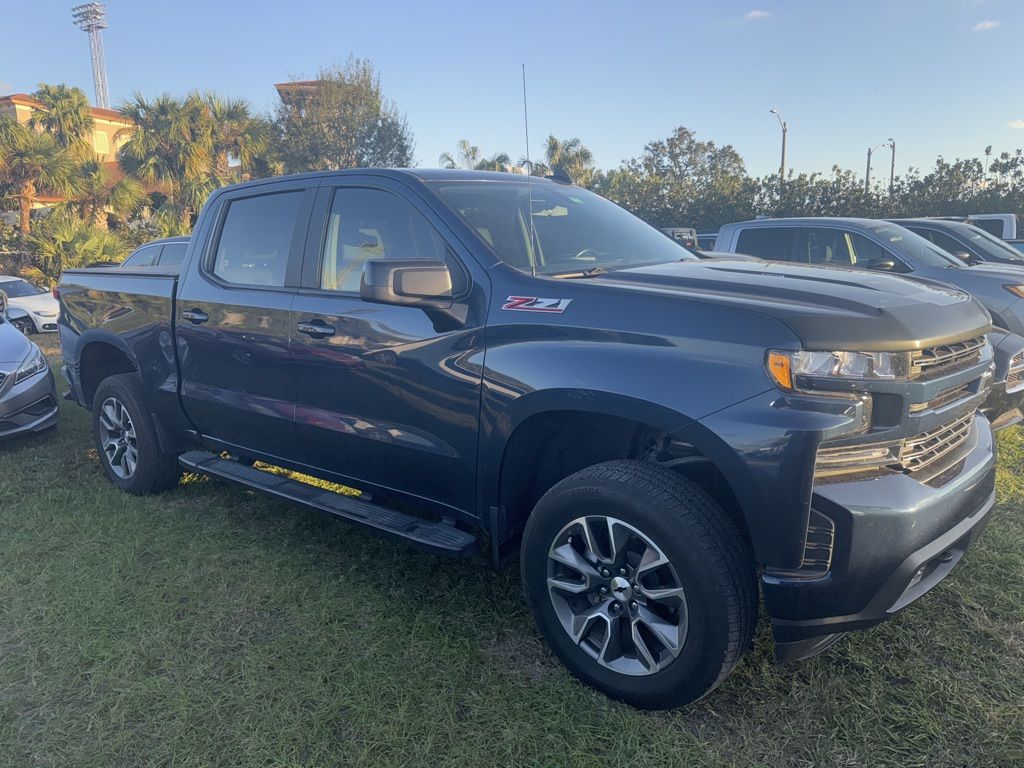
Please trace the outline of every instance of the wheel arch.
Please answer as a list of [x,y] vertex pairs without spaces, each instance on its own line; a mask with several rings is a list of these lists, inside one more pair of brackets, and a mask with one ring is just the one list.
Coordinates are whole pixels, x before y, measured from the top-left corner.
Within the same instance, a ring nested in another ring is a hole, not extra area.
[[514,551],[532,510],[542,495],[559,481],[583,468],[614,459],[630,459],[661,464],[696,482],[718,502],[749,542],[750,535],[740,502],[729,479],[728,470],[716,462],[717,451],[707,453],[701,445],[675,440],[674,433],[679,427],[695,423],[685,415],[654,405],[642,406],[629,398],[622,398],[619,408],[585,409],[562,402],[561,407],[535,411],[521,419],[509,431],[502,450],[494,483],[489,524],[494,558],[503,559],[502,552]]

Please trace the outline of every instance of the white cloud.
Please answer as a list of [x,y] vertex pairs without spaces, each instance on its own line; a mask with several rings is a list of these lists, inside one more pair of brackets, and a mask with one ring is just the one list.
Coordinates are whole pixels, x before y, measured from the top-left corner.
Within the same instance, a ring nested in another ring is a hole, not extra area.
[[771,13],[764,10],[755,9],[746,13],[742,18],[742,22],[750,22],[763,20],[771,17]]
[[981,32],[990,30],[1000,26],[1001,22],[997,20],[990,20],[986,19],[978,22],[973,26],[971,27],[971,31],[976,32]]
[[1016,129],[1024,129],[1024,119],[1015,119],[1011,120],[1007,123],[1008,127]]

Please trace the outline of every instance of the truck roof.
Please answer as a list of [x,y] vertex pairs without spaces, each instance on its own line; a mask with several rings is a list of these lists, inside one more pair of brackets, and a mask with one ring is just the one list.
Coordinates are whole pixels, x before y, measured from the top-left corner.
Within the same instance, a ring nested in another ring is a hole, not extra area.
[[351,168],[338,170],[328,170],[250,180],[220,188],[222,190],[235,189],[282,181],[357,175],[371,175],[394,178],[410,178],[420,181],[436,181],[440,180],[461,181],[496,181],[523,182],[529,177],[532,183],[557,183],[548,178],[507,172],[454,169],[391,168]]
[[765,218],[736,222],[726,226],[770,226],[776,224],[805,224],[809,223],[830,224],[853,224],[866,227],[875,226],[883,222],[876,219],[857,217],[813,217],[806,217]]

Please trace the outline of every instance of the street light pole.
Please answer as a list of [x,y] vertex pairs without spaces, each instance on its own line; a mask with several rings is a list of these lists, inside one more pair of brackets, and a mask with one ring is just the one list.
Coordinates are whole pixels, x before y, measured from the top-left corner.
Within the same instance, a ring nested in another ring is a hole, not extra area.
[[889,193],[891,199],[894,189],[895,156],[896,146],[895,142],[893,138],[888,138],[889,146],[891,150],[891,159],[890,176]]
[[781,128],[782,134],[781,160],[779,173],[781,182],[785,183],[786,161],[787,133],[788,129],[787,123],[782,119],[777,109],[773,108],[769,111],[776,116]]
[[[865,177],[865,194],[870,193],[870,183],[871,163],[872,155],[877,149],[890,146],[893,150],[893,159],[895,148],[894,140],[890,138],[887,142],[878,145],[867,150],[867,163]],[[891,166],[890,185],[890,196],[891,194],[893,185],[894,159]]]

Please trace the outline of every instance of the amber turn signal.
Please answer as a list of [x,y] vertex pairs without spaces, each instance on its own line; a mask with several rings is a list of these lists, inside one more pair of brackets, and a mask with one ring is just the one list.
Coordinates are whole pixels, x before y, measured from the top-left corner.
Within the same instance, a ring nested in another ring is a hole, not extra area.
[[786,354],[778,352],[769,352],[767,362],[767,369],[772,378],[780,388],[788,391],[793,389],[793,379],[791,362],[790,357]]

